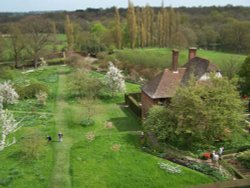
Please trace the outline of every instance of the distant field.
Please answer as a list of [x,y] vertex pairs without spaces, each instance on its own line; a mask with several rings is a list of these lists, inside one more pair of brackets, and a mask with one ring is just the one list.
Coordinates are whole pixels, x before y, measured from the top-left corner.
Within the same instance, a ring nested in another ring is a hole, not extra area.
[[[170,66],[172,61],[172,51],[171,49],[161,48],[148,48],[144,49],[131,49],[117,50],[113,57],[121,61],[129,63],[140,64],[145,65],[149,67],[158,67],[162,68]],[[197,56],[208,59],[217,65],[221,68],[225,62],[232,61],[239,65],[240,66],[246,57],[245,55],[242,55],[226,53],[213,51],[209,51],[200,49],[197,52]],[[180,50],[179,59],[179,65],[181,65],[185,64],[188,60],[188,49],[184,50]]]

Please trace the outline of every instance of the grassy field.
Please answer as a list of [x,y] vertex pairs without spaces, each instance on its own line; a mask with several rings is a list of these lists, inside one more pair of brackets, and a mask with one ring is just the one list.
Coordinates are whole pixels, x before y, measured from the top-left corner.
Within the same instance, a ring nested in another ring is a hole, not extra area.
[[[158,163],[163,160],[141,151],[139,135],[142,128],[138,121],[130,112],[127,108],[123,108],[119,105],[123,100],[123,95],[118,95],[112,99],[107,97],[102,100],[97,100],[93,106],[95,110],[95,125],[84,127],[80,125],[81,121],[86,118],[86,109],[76,101],[68,98],[66,92],[67,87],[66,82],[70,68],[62,66],[50,67],[30,73],[18,75],[14,80],[17,83],[24,83],[31,80],[46,83],[50,89],[50,97],[46,107],[41,107],[37,106],[36,101],[31,99],[21,101],[16,105],[8,107],[15,115],[19,119],[25,118],[22,123],[25,126],[16,133],[18,143],[0,153],[0,187],[22,188],[39,187],[49,187],[53,188],[60,187],[66,188],[71,187],[178,187],[184,187],[212,182],[212,179],[204,175],[181,166],[182,173],[173,175],[159,168]],[[54,140],[52,143],[46,143],[39,158],[27,160],[23,158],[22,147],[24,147],[22,140],[29,136],[32,131],[38,131],[45,139],[47,135],[51,135]],[[127,84],[128,92],[139,90],[139,85]],[[64,141],[61,143],[57,142],[57,131],[62,131],[64,135]],[[86,136],[90,132],[95,135],[94,141],[89,141]],[[102,75],[95,73],[91,74],[102,79]],[[112,126],[106,127],[108,121]],[[171,163],[165,160],[164,163]]]
[[[147,48],[143,49],[131,49],[117,50],[115,54],[110,57],[112,59],[117,59],[128,63],[139,64],[145,65],[149,67],[157,67],[161,68],[170,67],[172,60],[172,50],[170,49],[158,48]],[[227,63],[228,61],[232,61],[240,66],[246,57],[245,55],[232,54],[206,50],[198,49],[197,54],[197,56],[208,59],[209,60],[217,65],[221,68],[223,68],[223,64]],[[188,51],[187,49],[185,50],[180,50],[179,57],[179,64],[180,66],[185,64],[188,60]]]

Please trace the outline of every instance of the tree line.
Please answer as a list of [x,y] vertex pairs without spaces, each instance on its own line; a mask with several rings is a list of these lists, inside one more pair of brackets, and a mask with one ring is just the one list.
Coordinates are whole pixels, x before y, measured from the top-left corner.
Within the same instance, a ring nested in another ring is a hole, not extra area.
[[[159,8],[152,7],[148,4],[143,7],[137,7],[130,1],[129,1],[127,10],[114,8],[110,10],[110,14],[107,14],[107,10],[103,11],[107,17],[102,17],[101,21],[97,21],[91,22],[87,27],[86,23],[76,23],[73,17],[75,15],[71,15],[72,20],[79,26],[75,29],[80,29],[82,33],[88,34],[89,38],[85,37],[89,42],[84,41],[85,43],[90,43],[94,46],[98,46],[102,48],[119,48],[128,47],[133,48],[156,47],[170,47],[185,48],[189,46],[197,46],[204,49],[217,50],[239,53],[248,53],[250,49],[250,37],[249,33],[250,27],[250,21],[242,18],[243,14],[246,18],[249,13],[250,16],[250,9],[242,7],[243,13],[236,14],[234,10],[238,10],[239,7],[220,8],[216,7],[206,8],[189,8],[195,11],[194,13],[190,12],[188,8],[176,8],[166,7],[163,5]],[[80,45],[77,45],[79,49],[86,49],[86,44],[84,47]],[[93,37],[93,31],[98,33],[98,36]],[[203,9],[207,15],[202,15]]]

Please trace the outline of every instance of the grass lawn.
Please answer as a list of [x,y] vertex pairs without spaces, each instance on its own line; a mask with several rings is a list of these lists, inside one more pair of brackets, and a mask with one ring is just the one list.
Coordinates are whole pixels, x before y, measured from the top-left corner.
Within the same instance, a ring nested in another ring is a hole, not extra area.
[[[151,67],[160,67],[158,68],[170,67],[172,60],[172,50],[167,48],[147,48],[143,49],[129,49],[119,50],[110,58],[115,58],[121,61],[128,62],[126,63],[142,64]],[[221,68],[223,68],[223,64],[228,61],[233,60],[237,65],[238,63],[239,67],[246,57],[245,55],[242,55],[226,53],[206,50],[198,49],[197,54],[197,56],[208,59],[217,65]],[[188,50],[186,49],[184,50],[180,50],[179,59],[179,63],[180,65],[184,65],[188,60]]]
[[26,188],[35,187],[40,188],[47,187],[50,181],[51,171],[54,164],[54,149],[52,144],[46,144],[41,153],[39,158],[26,158],[22,149],[28,146],[23,142],[28,139],[31,133],[35,132],[42,135],[45,139],[47,135],[55,135],[55,126],[54,111],[55,101],[53,96],[57,93],[58,75],[57,76],[58,68],[50,68],[45,70],[40,70],[27,74],[16,73],[14,81],[17,84],[21,84],[33,81],[37,81],[45,83],[49,86],[51,96],[48,101],[48,105],[45,107],[38,106],[36,100],[33,99],[20,101],[15,105],[8,106],[8,109],[13,112],[16,119],[21,121],[22,128],[15,133],[15,135],[18,143],[0,152],[0,187],[17,187]]
[[[142,128],[138,121],[128,109],[118,105],[123,102],[123,95],[118,95],[113,99],[106,97],[101,100],[97,100],[93,106],[95,110],[95,125],[84,127],[80,125],[81,121],[86,118],[86,109],[75,100],[68,98],[66,93],[67,87],[66,82],[70,68],[62,66],[53,66],[45,69],[26,74],[21,74],[15,78],[15,82],[20,83],[30,80],[46,83],[50,89],[50,96],[47,106],[42,108],[36,105],[36,100],[27,100],[21,101],[16,105],[8,107],[18,119],[24,118],[23,123],[24,127],[16,133],[17,143],[0,153],[0,187],[22,188],[39,187],[63,188],[76,187],[152,187],[184,187],[212,182],[211,178],[195,171],[182,167],[182,174],[170,174],[161,169],[157,163],[163,160],[141,151],[139,135]],[[55,141],[50,144],[45,144],[45,148],[39,158],[35,160],[24,160],[20,151],[23,146],[22,141],[30,131],[39,131],[45,138],[49,133]],[[139,90],[139,86],[127,83],[127,87],[128,92],[134,92]],[[60,143],[56,141],[58,131],[62,131],[64,135],[64,141]],[[86,136],[90,131],[95,135],[95,139],[91,142],[87,140]],[[92,73],[92,76],[103,78],[102,74]],[[107,128],[107,122],[111,122],[111,127]],[[166,164],[171,162],[164,161]]]

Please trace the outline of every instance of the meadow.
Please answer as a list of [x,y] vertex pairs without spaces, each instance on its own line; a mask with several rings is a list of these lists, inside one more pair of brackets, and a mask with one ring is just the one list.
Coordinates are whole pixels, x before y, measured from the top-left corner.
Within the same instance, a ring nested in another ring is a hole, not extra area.
[[[142,49],[130,49],[116,50],[114,54],[108,58],[112,60],[117,59],[123,62],[134,64],[144,65],[144,66],[152,68],[168,68],[171,66],[172,60],[172,49],[166,48],[146,48]],[[232,62],[238,66],[240,66],[244,61],[246,57],[246,55],[234,54],[214,51],[210,51],[202,49],[198,49],[197,52],[197,56],[210,60],[213,63],[217,65],[222,69],[223,69],[224,64]],[[188,49],[181,49],[183,50],[179,50],[179,65],[181,66],[188,62]]]
[[[18,120],[22,120],[23,127],[16,133],[17,143],[0,153],[0,187],[22,188],[39,187],[62,187],[66,188],[73,187],[175,187],[185,187],[213,182],[212,178],[181,166],[181,174],[172,174],[161,169],[158,163],[162,162],[173,165],[172,163],[144,152],[141,147],[140,142],[140,135],[142,128],[136,117],[126,108],[121,105],[124,100],[122,94],[118,94],[114,98],[106,97],[96,100],[93,106],[95,113],[93,117],[95,124],[91,126],[85,126],[81,125],[81,121],[86,118],[87,111],[86,107],[73,98],[69,98],[67,94],[67,86],[66,82],[72,69],[66,66],[51,66],[23,74],[18,71],[13,79],[14,83],[19,84],[31,82],[40,82],[45,84],[49,87],[50,93],[46,106],[42,107],[38,105],[35,99],[21,100],[15,105],[8,106]],[[35,158],[27,155],[25,148],[32,148],[27,141],[32,140],[31,135],[35,135],[34,143],[37,143],[37,137],[41,138],[45,141],[47,135],[52,135],[52,143],[44,142],[39,153]],[[127,92],[132,92],[139,91],[140,86],[135,84],[127,83]],[[64,141],[61,143],[57,141],[57,134],[60,130],[64,135]],[[103,79],[103,75],[93,72],[92,75]]]

